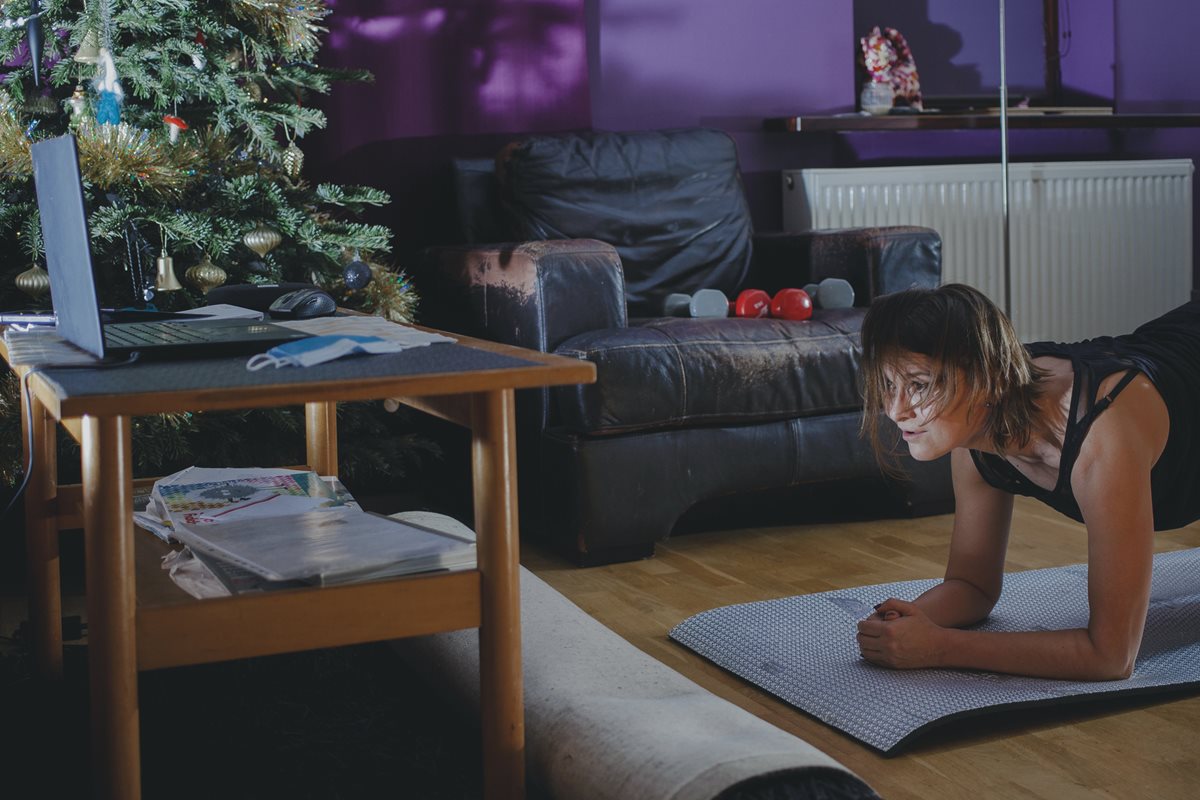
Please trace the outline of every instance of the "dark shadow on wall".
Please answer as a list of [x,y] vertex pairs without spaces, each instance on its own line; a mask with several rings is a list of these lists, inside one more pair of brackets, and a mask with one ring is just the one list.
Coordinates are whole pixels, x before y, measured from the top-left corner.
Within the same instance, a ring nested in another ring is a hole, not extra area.
[[558,129],[585,126],[590,120],[581,0],[530,0],[521,3],[477,2],[465,6],[428,0],[336,0],[319,61],[326,67],[369,70],[376,77],[372,84],[340,84],[318,103],[330,119],[328,130],[311,134],[301,145],[316,158],[329,161],[368,143],[406,137],[495,133],[499,131]]

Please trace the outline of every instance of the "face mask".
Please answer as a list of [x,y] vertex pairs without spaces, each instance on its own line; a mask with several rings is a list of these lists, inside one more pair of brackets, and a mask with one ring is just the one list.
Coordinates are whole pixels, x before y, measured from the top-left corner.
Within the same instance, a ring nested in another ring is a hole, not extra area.
[[265,353],[257,354],[248,360],[246,366],[248,370],[258,370],[269,366],[274,367],[292,366],[307,367],[355,354],[374,354],[398,352],[406,348],[404,344],[372,336],[350,335],[325,335],[301,339],[273,347]]

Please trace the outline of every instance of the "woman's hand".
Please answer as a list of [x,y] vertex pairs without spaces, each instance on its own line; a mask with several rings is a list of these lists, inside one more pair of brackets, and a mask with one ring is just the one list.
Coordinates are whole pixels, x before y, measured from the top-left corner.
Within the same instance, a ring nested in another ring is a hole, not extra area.
[[941,652],[941,635],[944,629],[934,623],[913,603],[892,598],[877,606],[877,613],[859,622],[857,639],[862,657],[875,664],[896,669],[910,669],[940,666]]

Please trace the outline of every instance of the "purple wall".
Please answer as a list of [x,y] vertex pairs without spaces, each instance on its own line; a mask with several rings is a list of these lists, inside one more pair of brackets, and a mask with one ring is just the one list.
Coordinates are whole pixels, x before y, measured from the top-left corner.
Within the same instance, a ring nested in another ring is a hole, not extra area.
[[448,160],[454,156],[490,156],[515,134],[588,128],[591,120],[583,0],[477,0],[455,3],[426,0],[325,0],[334,13],[326,20],[329,31],[318,61],[326,67],[367,69],[376,76],[372,84],[338,84],[320,104],[330,120],[327,129],[298,142],[308,157],[312,178],[376,186],[392,193],[393,204],[371,215],[371,221],[389,225],[395,233],[394,247],[400,266],[422,245],[453,240],[452,195],[447,179]]
[[[396,202],[379,217],[396,231],[398,252],[454,236],[445,211],[449,196],[442,169],[450,155],[489,156],[516,133],[587,128],[622,130],[702,125],[724,129],[736,138],[756,226],[766,230],[780,226],[779,170],[787,168],[999,159],[999,138],[996,132],[919,132],[806,135],[762,132],[763,117],[848,111],[855,106],[853,4],[826,0],[521,0],[478,0],[454,4],[399,0],[329,0],[334,9],[322,64],[367,67],[377,74],[374,86],[337,88],[327,104],[331,129],[302,142],[317,176],[373,184],[393,191]],[[1119,112],[1200,111],[1200,84],[1187,68],[1200,9],[1192,0],[1101,0],[1101,6],[1070,3],[1071,48],[1061,64],[1066,87],[1097,97],[1114,97]],[[1014,160],[1077,158],[1200,158],[1200,129],[1012,132],[1009,151]],[[994,2],[980,2],[979,15],[995,18]]]

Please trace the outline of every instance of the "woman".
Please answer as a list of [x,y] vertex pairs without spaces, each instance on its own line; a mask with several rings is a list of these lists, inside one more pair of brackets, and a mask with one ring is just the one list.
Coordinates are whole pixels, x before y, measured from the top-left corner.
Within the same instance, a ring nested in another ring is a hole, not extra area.
[[[1106,337],[1073,344],[1040,343],[1022,346],[1006,316],[976,289],[954,283],[935,289],[914,289],[878,298],[869,310],[862,329],[866,408],[863,426],[879,452],[879,411],[894,421],[915,460],[931,460],[950,453],[956,509],[945,581],[910,602],[891,598],[857,626],[861,654],[871,662],[895,668],[940,667],[970,668],[1059,679],[1120,680],[1131,673],[1140,644],[1149,603],[1154,531],[1179,527],[1200,519],[1200,302],[1189,303],[1125,336]],[[959,630],[986,618],[1000,595],[1014,493],[1036,497],[1087,526],[1089,559],[1088,588],[1090,616],[1087,629],[1019,632],[992,632]]]

